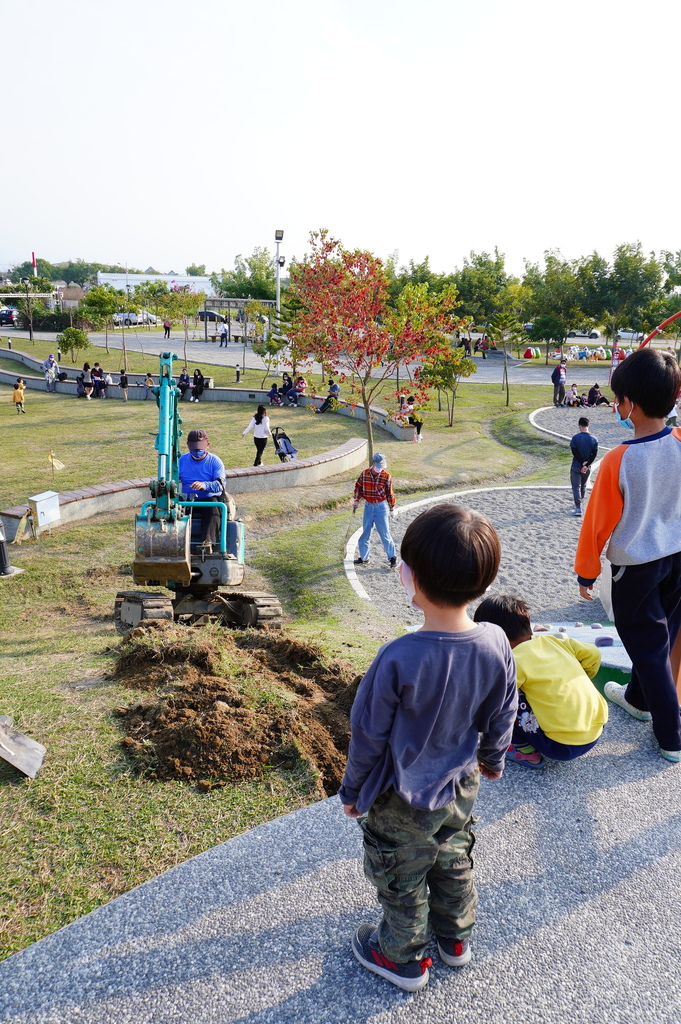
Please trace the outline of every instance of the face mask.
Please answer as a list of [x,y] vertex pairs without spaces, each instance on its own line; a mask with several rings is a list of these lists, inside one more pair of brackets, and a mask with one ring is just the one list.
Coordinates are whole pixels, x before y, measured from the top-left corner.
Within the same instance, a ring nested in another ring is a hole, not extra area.
[[207,452],[206,450],[191,450],[190,453],[195,460],[199,460],[203,459]]
[[415,589],[412,572],[409,566],[403,560],[400,564],[399,575],[400,581],[405,591],[410,602],[411,607],[417,610],[420,610],[415,602]]
[[614,403],[615,412],[617,420],[621,425],[628,429],[635,429],[634,424],[628,416],[626,419],[622,418],[619,411],[619,407],[618,403]]

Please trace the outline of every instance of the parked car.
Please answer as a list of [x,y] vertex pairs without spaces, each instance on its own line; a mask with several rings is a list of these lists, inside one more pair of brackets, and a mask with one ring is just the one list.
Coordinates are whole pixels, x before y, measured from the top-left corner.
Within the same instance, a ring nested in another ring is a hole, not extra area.
[[19,316],[18,311],[15,307],[3,306],[0,309],[0,325],[11,326],[18,328],[19,324]]
[[587,337],[593,340],[600,338],[601,336],[600,332],[594,328],[577,328],[569,331],[567,335],[568,338],[577,337]]
[[225,322],[226,318],[224,315],[216,311],[210,310],[200,310],[198,313],[198,319],[202,322],[206,321],[211,322]]
[[618,329],[617,340],[620,341],[640,341],[644,339],[645,335],[640,332],[636,332],[629,329]]
[[145,310],[141,310],[138,312],[122,312],[114,314],[112,319],[115,325],[128,327],[136,325],[157,324],[161,321],[159,318]]

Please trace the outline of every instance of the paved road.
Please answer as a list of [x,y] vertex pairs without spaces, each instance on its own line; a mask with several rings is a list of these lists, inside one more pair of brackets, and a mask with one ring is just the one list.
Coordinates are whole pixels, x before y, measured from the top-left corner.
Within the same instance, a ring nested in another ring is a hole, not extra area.
[[[187,343],[187,362],[193,366],[209,364],[229,366],[242,365],[244,358],[244,347],[242,341],[221,348],[219,344],[196,339]],[[125,333],[126,346],[131,353],[143,353],[156,356],[169,348],[183,358],[184,335],[180,332],[172,332],[170,341],[164,340],[162,331],[138,331],[129,328]],[[550,378],[552,367],[546,367],[543,363],[512,359],[509,363],[509,379],[512,384],[526,383],[546,386],[548,399],[552,399],[553,390]],[[608,383],[608,364],[593,365],[574,364],[569,367],[569,383],[575,382],[581,387],[591,386],[596,381],[603,386]],[[500,356],[489,356],[486,360],[476,357],[477,373],[469,379],[477,383],[502,383],[503,361]],[[30,352],[30,340],[21,332],[14,332],[9,335],[15,348]],[[263,361],[246,346],[245,366],[263,371]],[[121,331],[109,333],[109,349],[122,350]],[[89,337],[94,345],[104,348],[104,335],[92,332]],[[55,332],[36,332],[35,338],[55,342]],[[315,363],[312,372],[321,373],[321,365]],[[190,332],[190,339],[194,333],[202,338],[202,331]]]
[[362,969],[350,954],[350,936],[358,922],[378,920],[377,902],[362,874],[359,831],[332,798],[258,828],[181,865],[0,964],[0,1020],[6,1024],[248,1024],[520,1024],[640,1024],[681,1021],[681,935],[679,931],[681,855],[681,769],[664,763],[653,748],[650,729],[614,707],[603,740],[574,764],[551,763],[538,774],[511,764],[499,784],[483,781],[478,807],[476,870],[480,904],[472,964],[458,971],[442,966],[434,950],[430,985],[412,997]]

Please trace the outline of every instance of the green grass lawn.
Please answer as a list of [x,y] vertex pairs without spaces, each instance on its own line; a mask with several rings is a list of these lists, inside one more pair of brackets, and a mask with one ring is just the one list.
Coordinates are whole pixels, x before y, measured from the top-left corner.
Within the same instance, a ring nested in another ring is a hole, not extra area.
[[[18,727],[46,745],[49,754],[34,782],[0,761],[0,957],[10,954],[167,868],[257,824],[310,801],[309,780],[294,773],[269,772],[263,781],[200,793],[189,784],[145,781],[132,774],[119,746],[121,735],[114,710],[139,696],[108,678],[117,637],[111,620],[115,591],[130,588],[134,513],[132,509],[61,528],[11,550],[12,560],[27,572],[0,584],[0,712],[13,715]],[[270,588],[282,598],[291,632],[353,662],[361,672],[395,626],[386,610],[370,609],[354,595],[342,572],[341,550],[353,521],[349,513],[354,471],[306,487],[238,496],[239,511],[247,521],[248,586]],[[0,507],[7,507],[45,489],[62,489],[155,473],[156,403],[92,401],[28,391],[25,417],[16,417],[9,387],[0,386],[0,414],[4,443]],[[564,474],[565,450],[536,436],[526,425],[527,412],[547,401],[542,388],[514,385],[509,409],[499,386],[462,384],[453,429],[435,402],[425,413],[424,440],[420,445],[401,442],[378,430],[375,445],[386,453],[400,502],[432,491],[503,479],[521,469],[526,451],[534,455],[545,475]],[[184,427],[205,426],[217,452],[229,467],[251,464],[253,440],[239,437],[253,410],[249,404],[185,404]],[[303,455],[328,450],[352,436],[363,436],[364,423],[332,415],[316,416],[304,409],[272,411],[273,423],[283,423]],[[67,468],[53,479],[47,455],[52,448]]]

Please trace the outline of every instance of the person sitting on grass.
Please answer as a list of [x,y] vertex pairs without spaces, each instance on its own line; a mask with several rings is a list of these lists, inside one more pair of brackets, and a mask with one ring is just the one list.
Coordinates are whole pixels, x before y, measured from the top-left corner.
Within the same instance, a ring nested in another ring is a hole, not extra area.
[[518,694],[518,711],[507,758],[523,766],[538,768],[544,764],[544,757],[561,761],[573,760],[590,750],[597,742],[608,719],[607,703],[591,681],[600,667],[600,652],[595,645],[547,634],[533,634],[528,605],[521,598],[510,595],[495,595],[481,602],[474,614],[475,622],[491,622],[502,628],[508,639],[516,662]]

